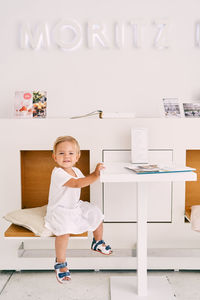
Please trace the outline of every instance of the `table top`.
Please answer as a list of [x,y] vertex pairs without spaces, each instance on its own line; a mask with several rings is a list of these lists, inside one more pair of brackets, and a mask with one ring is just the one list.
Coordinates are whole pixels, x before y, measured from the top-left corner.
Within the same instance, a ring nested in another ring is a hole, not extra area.
[[103,182],[156,182],[187,181],[196,181],[197,179],[197,175],[194,171],[167,173],[145,174],[137,174],[133,171],[124,167],[128,164],[127,163],[121,162],[119,163],[104,163],[105,167],[105,169],[100,172],[100,181]]

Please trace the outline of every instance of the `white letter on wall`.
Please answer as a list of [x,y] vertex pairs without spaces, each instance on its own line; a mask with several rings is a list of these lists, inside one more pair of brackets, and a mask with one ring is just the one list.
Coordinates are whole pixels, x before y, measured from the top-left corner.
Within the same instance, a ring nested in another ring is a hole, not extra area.
[[118,22],[116,23],[115,24],[115,42],[116,46],[120,49],[120,48],[124,48],[124,23]]
[[197,23],[196,26],[195,40],[195,44],[197,48],[198,46],[200,49],[200,23]]
[[154,40],[153,46],[157,49],[161,50],[169,48],[168,37],[168,23],[167,21],[159,20],[158,21],[154,21],[154,25],[156,26],[158,30],[156,36]]
[[38,26],[37,27],[34,34],[33,33],[31,29],[29,24],[25,23],[27,24],[23,24],[21,28],[21,37],[20,44],[22,49],[28,48],[28,44],[32,49],[39,49],[42,45],[43,47],[43,48],[47,49],[49,45],[49,38],[47,25],[45,23],[41,24]]
[[144,22],[140,20],[132,20],[134,21],[130,21],[129,23],[131,26],[133,30],[133,46],[136,48],[141,48],[141,28],[143,24],[144,26]]
[[96,40],[100,43],[103,48],[107,48],[107,50],[110,46],[110,44],[105,34],[105,29],[103,25],[101,24],[94,23],[90,22],[88,22],[88,47],[90,48],[94,48],[95,46],[95,42]]
[[[64,50],[74,50],[74,49],[79,47],[81,43],[82,39],[81,27],[80,26],[76,21],[66,20],[62,21],[60,21],[55,27],[53,31],[53,36],[55,41],[58,46]],[[65,33],[65,37],[64,35]]]

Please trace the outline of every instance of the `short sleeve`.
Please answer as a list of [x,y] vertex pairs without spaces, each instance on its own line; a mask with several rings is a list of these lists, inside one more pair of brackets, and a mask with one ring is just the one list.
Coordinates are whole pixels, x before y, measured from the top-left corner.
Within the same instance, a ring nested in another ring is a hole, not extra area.
[[62,186],[68,181],[72,178],[75,178],[69,174],[61,168],[55,168],[53,171],[51,181],[52,179],[52,181],[55,185],[60,187]]

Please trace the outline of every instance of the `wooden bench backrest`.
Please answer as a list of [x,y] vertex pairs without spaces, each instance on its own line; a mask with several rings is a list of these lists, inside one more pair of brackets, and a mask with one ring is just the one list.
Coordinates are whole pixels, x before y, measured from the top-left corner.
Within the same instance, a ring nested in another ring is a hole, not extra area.
[[[48,197],[49,189],[51,174],[52,170],[56,165],[52,157],[52,151],[44,150],[40,151],[21,151],[21,185],[22,191],[21,208],[31,208],[35,207],[42,206],[48,203]],[[76,166],[81,169],[81,170],[85,175],[89,174],[89,150],[81,150],[81,156]],[[81,194],[81,199],[86,201],[90,201],[90,191],[89,187],[87,187],[82,189]]]
[[[56,165],[52,157],[52,151],[46,150],[39,150],[35,151],[23,150],[21,153],[21,187],[22,191],[21,208],[32,208],[42,206],[48,204],[48,197],[51,174],[52,170]],[[23,227],[12,224],[6,231],[4,234],[5,236],[10,238],[17,237],[21,238],[22,237],[35,237],[34,233],[27,229]],[[90,168],[89,154],[89,150],[82,150],[81,153],[81,157],[76,165],[83,173],[85,175],[89,174]],[[81,189],[81,200],[90,201],[90,190],[89,186]],[[70,235],[76,237],[87,237],[88,233],[87,232],[77,235]]]

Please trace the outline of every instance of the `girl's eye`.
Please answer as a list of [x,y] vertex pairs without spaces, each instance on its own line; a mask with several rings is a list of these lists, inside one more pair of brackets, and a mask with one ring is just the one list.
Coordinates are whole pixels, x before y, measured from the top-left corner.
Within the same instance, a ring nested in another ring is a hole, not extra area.
[[75,153],[71,152],[70,151],[70,155],[73,155]]

